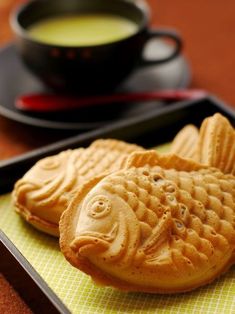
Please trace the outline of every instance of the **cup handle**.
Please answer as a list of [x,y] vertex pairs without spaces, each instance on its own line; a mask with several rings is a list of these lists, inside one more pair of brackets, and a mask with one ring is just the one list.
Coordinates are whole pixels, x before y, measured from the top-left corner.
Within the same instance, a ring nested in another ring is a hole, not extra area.
[[173,52],[168,56],[164,58],[155,60],[149,60],[145,59],[142,55],[140,62],[140,66],[154,65],[163,63],[171,60],[175,58],[180,52],[182,48],[182,41],[180,37],[175,31],[171,30],[165,30],[157,29],[159,30],[149,29],[147,32],[146,40],[145,44],[147,42],[151,39],[155,37],[159,37],[168,38],[172,40],[175,44],[175,46]]

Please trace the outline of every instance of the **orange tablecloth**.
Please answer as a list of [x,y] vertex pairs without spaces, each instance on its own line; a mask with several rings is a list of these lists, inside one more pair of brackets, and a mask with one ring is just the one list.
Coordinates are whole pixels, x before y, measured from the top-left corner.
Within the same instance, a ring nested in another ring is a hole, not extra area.
[[229,104],[235,107],[235,95],[234,91],[235,77],[235,1],[231,0],[222,1],[220,0],[198,0],[194,1],[182,0],[152,0],[151,3],[153,11],[153,23],[156,25],[168,25],[179,30],[181,33],[185,43],[184,52],[190,61],[192,68],[193,77],[192,86],[205,89],[215,94]]
[[[216,95],[232,106],[235,106],[235,95],[234,91],[235,77],[235,55],[234,51],[235,47],[235,1],[231,0],[224,1],[218,0],[199,0],[195,1],[181,0],[147,0],[152,12],[152,25],[176,28],[181,34],[184,40],[184,53],[191,64],[193,77],[192,86],[205,89]],[[0,159],[4,159],[16,155],[57,139],[61,137],[60,133],[53,131],[47,132],[19,124],[2,117],[0,117]],[[12,39],[12,34],[9,26],[8,19],[9,13],[16,4],[25,0],[0,0],[0,44],[5,44]]]

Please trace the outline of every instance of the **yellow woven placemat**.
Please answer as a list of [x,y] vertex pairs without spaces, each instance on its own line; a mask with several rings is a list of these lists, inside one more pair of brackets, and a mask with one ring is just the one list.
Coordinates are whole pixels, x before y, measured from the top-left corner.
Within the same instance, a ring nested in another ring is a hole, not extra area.
[[44,234],[38,231],[23,221],[14,211],[11,202],[10,194],[0,196],[0,227],[12,241],[64,303],[70,309],[72,313],[147,313],[162,313],[166,314],[171,313],[193,313],[212,314],[216,313],[235,314],[235,267],[213,283],[189,293],[185,293],[177,295],[155,295],[140,293],[126,293],[110,288],[102,288],[94,285],[89,276],[87,276],[71,266],[64,258],[59,249],[58,240]]

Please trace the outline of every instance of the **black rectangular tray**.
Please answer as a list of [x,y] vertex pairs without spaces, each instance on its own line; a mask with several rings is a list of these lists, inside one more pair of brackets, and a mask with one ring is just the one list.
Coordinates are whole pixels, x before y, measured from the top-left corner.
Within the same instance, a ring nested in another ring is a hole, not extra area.
[[[154,115],[151,113],[143,119],[142,117],[134,118],[130,121],[126,122],[118,122],[114,124],[60,141],[15,158],[0,163],[0,192],[6,192],[11,190],[15,181],[21,177],[36,161],[43,157],[57,153],[62,150],[88,145],[94,140],[98,138],[115,138],[139,144],[147,148],[155,146],[172,140],[176,133],[185,125],[191,123],[199,126],[204,118],[212,115],[218,111],[228,118],[233,125],[235,125],[235,113],[233,109],[227,106],[215,97],[211,96],[200,100],[188,101],[177,103],[167,106]],[[0,255],[1,257],[0,270],[9,282],[18,292],[35,313],[44,313],[46,309],[52,309],[46,313],[70,313],[66,308],[22,255],[18,251],[0,230]],[[27,291],[26,296],[23,295]],[[22,288],[22,282],[24,283]]]
[[233,125],[235,125],[235,113],[233,109],[229,107],[213,96],[197,100],[180,102],[166,106],[155,113],[151,112],[143,117],[135,117],[126,121],[122,121],[85,133],[60,141],[9,160],[0,162],[0,194],[11,190],[15,182],[38,160],[46,156],[54,154],[66,149],[89,145],[92,141],[98,138],[114,138],[123,140],[141,145],[147,148],[153,146],[172,140],[176,133],[186,124],[191,123],[199,126],[204,118],[212,115],[216,112],[220,112],[230,120]]
[[31,265],[18,250],[15,246],[0,229],[0,272],[19,295],[23,299],[27,306],[31,309],[33,313],[37,314],[47,313],[56,314],[61,313],[65,314],[69,314],[70,312],[61,301],[47,285],[44,281]]

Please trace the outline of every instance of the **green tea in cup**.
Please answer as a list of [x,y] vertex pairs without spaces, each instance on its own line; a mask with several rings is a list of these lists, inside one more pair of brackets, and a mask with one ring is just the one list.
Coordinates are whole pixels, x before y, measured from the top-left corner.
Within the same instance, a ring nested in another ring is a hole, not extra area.
[[[181,52],[181,38],[173,31],[149,28],[149,14],[133,1],[120,0],[32,0],[23,5],[11,15],[11,24],[16,35],[16,46],[24,63],[46,86],[58,92],[75,93],[81,95],[106,93],[115,90],[134,71],[142,67],[160,64],[173,60]],[[156,39],[169,40],[172,44],[172,52],[160,58],[157,54],[155,58],[149,59],[145,55],[144,51],[149,41]]]
[[138,29],[138,25],[131,20],[121,16],[112,14],[92,13],[88,14],[79,14],[61,15],[53,17],[45,18],[31,25],[28,31],[31,37],[41,42],[51,44],[66,46],[89,46],[109,43],[126,38],[134,34]]

